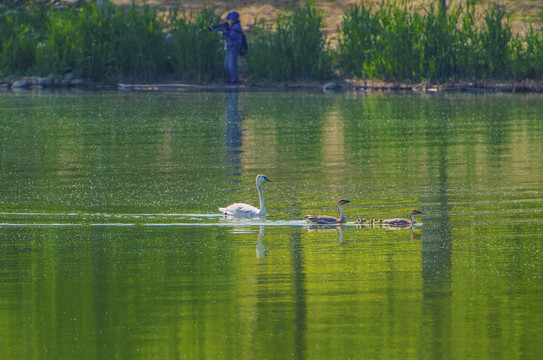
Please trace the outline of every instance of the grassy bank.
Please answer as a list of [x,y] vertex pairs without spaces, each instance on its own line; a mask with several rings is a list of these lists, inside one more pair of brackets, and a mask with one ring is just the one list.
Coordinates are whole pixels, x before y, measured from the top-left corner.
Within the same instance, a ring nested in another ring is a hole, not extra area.
[[[543,73],[543,29],[527,25],[527,31],[522,34],[512,32],[510,14],[505,7],[491,3],[480,14],[472,1],[456,2],[445,11],[438,6],[439,2],[415,9],[406,1],[389,0],[376,5],[364,2],[351,6],[345,13],[339,29],[339,47],[331,49],[323,32],[324,11],[318,10],[317,1],[308,1],[305,5],[294,7],[288,16],[278,16],[273,25],[256,25],[248,37],[250,52],[242,61],[242,76],[251,81],[323,81],[337,77],[409,82],[431,81],[438,82],[480,79],[509,80],[539,79]],[[78,76],[94,83],[115,83],[121,81],[164,81],[217,82],[223,79],[224,45],[219,33],[207,31],[208,25],[220,22],[220,13],[212,8],[205,8],[191,14],[173,9],[161,14],[149,6],[118,7],[111,3],[101,9],[95,2],[61,6],[31,2],[22,5],[0,7],[0,77],[42,76],[72,72]]]

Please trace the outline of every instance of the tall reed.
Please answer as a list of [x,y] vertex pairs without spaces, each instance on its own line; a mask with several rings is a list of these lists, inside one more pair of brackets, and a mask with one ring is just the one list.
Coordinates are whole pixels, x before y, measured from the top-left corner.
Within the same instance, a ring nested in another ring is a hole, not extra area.
[[508,13],[504,7],[494,4],[489,4],[483,13],[482,21],[478,21],[474,0],[470,0],[451,6],[446,10],[433,3],[427,4],[423,11],[415,11],[406,0],[400,1],[389,0],[378,4],[376,9],[363,3],[352,6],[345,14],[343,23],[340,29],[341,35],[338,58],[338,63],[344,74],[352,76],[371,77],[392,80],[410,80],[417,81],[423,79],[439,80],[473,78],[510,78],[524,74],[538,74],[537,68],[527,69],[529,60],[536,67],[540,67],[535,60],[540,48],[539,33],[532,31],[524,40],[513,36]]
[[341,35],[338,60],[341,68],[348,75],[400,80],[419,76],[423,65],[423,47],[422,18],[405,2],[395,2],[390,1],[379,3],[376,8],[362,3],[354,6],[345,14],[343,24],[340,29]]
[[327,79],[332,75],[332,65],[330,52],[326,51],[326,44],[322,30],[323,22],[323,11],[316,10],[316,1],[307,1],[304,7],[296,7],[291,16],[278,16],[275,25],[275,29],[256,27],[253,33],[250,43],[250,51],[247,57],[249,76],[256,80],[277,80],[281,81],[294,80]]
[[165,19],[149,6],[139,8],[133,5],[126,9],[110,5],[100,9],[94,1],[90,4],[83,3],[81,7],[58,10],[51,6],[45,5],[37,6],[30,11],[23,9],[0,12],[0,23],[0,71],[4,74],[17,72],[41,75],[72,70],[84,77],[95,81],[148,80],[174,73],[187,80],[208,80],[217,76],[218,68],[222,68],[221,41],[205,30],[208,24],[218,21],[219,16],[208,10],[201,11],[195,22],[182,18],[174,18],[176,28],[167,36],[165,29],[173,19]]
[[80,34],[74,41],[63,45],[74,50],[73,67],[81,71],[83,75],[93,79],[110,79],[114,80],[127,79],[151,79],[157,75],[164,74],[167,68],[164,33],[162,20],[158,17],[156,11],[147,6],[140,9],[133,5],[126,10],[112,5],[102,9],[93,3],[76,12],[73,25]]
[[224,78],[224,55],[225,57],[224,45],[220,31],[216,32],[209,32],[207,29],[210,24],[217,24],[221,21],[220,16],[213,8],[205,8],[198,12],[197,17],[187,16],[180,16],[177,10],[171,12],[170,17],[172,20],[172,29],[168,36],[169,58],[171,68],[175,76],[180,79],[198,81],[211,81]]
[[376,51],[382,29],[379,18],[373,10],[372,2],[368,3],[361,2],[349,8],[344,15],[342,25],[340,30],[342,35],[339,49],[340,55],[338,59],[339,66],[345,74],[352,76],[366,77],[374,75],[375,71],[372,60],[376,55]]
[[0,74],[6,74],[16,72],[23,72],[30,68],[34,63],[36,45],[39,41],[40,35],[36,28],[37,21],[32,18],[39,18],[39,14],[29,15],[25,12],[16,9],[8,8],[4,8],[0,13]]
[[[512,42],[512,67],[511,65],[512,76],[517,79],[537,79],[543,77],[543,29],[536,30],[531,24],[525,37],[514,35]],[[543,21],[543,12],[541,15]]]
[[490,4],[484,15],[484,26],[481,35],[481,44],[482,56],[484,63],[485,77],[493,78],[498,77],[510,77],[511,55],[511,46],[512,34],[511,27],[507,19],[508,15],[504,7],[496,4]]
[[420,18],[422,35],[421,58],[421,72],[419,76],[434,80],[444,80],[457,75],[459,71],[459,67],[457,50],[460,45],[458,41],[460,35],[458,25],[461,14],[460,7],[452,7],[447,15],[439,3],[439,7],[432,4],[426,9],[426,16]]

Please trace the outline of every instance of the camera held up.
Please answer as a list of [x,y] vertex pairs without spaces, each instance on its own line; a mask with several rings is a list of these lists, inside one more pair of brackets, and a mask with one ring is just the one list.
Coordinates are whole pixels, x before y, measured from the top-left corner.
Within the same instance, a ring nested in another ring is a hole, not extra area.
[[224,22],[226,23],[210,25],[208,28],[208,31],[212,32],[213,31],[218,31],[226,29],[227,30],[229,29],[229,25],[228,22]]

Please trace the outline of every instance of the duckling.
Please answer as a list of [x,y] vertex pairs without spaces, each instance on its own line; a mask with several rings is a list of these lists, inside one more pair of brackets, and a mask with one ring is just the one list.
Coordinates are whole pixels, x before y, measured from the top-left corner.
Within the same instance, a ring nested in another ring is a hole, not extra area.
[[358,219],[353,223],[358,224],[364,224],[368,222],[369,221],[365,218],[358,217]]
[[321,216],[308,215],[305,217],[308,221],[319,224],[330,224],[345,223],[346,219],[344,215],[343,214],[342,205],[350,202],[349,200],[341,199],[338,202],[338,207],[339,215],[341,215],[337,218],[332,216],[321,215]]
[[421,214],[423,213],[417,210],[412,210],[410,213],[410,220],[408,219],[402,218],[398,218],[388,219],[382,220],[382,224],[384,224],[396,226],[414,226],[418,224],[413,216],[417,214]]

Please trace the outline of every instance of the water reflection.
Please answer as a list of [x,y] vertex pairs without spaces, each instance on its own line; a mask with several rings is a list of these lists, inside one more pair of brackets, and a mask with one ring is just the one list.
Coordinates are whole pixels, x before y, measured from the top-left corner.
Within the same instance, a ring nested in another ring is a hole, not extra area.
[[256,255],[258,259],[264,259],[268,256],[268,251],[265,247],[263,243],[263,239],[265,231],[265,227],[261,224],[259,227],[259,233],[258,240],[256,248]]
[[439,118],[437,129],[428,135],[436,144],[431,150],[430,156],[435,157],[434,164],[436,162],[435,173],[431,173],[428,180],[427,199],[423,202],[427,204],[424,212],[433,215],[433,221],[425,227],[422,239],[422,251],[424,290],[425,296],[430,297],[441,295],[450,296],[450,291],[452,260],[451,226],[449,216],[450,208],[448,196],[449,191],[448,162],[448,154],[449,142],[447,120],[443,118]]
[[306,276],[304,266],[305,261],[304,254],[304,250],[300,228],[292,228],[289,235],[293,278],[294,294],[294,319],[295,329],[293,338],[294,340],[293,348],[294,350],[293,359],[304,359],[306,351],[307,308],[306,299],[307,295],[306,284]]
[[[312,94],[195,94],[150,96],[138,94],[91,93],[79,98],[57,94],[2,98],[0,190],[2,205],[0,228],[0,291],[3,295],[0,358],[39,358],[42,353],[57,358],[309,358],[313,359],[338,358],[536,358],[543,350],[538,338],[543,317],[539,293],[543,286],[541,226],[543,180],[541,98],[493,96],[473,97],[446,95],[438,97],[373,95],[324,97]],[[420,206],[425,213],[424,226],[398,229],[374,224],[313,228],[300,218],[306,208],[324,209],[339,195],[355,200],[346,215],[350,222],[354,213],[373,214],[379,218]],[[253,177],[265,167],[275,181],[267,194],[269,218],[237,219],[219,217],[215,207],[240,199],[255,203]],[[224,181],[224,171],[252,181],[241,187]]]
[[[434,161],[437,165],[434,172],[430,174],[427,193],[426,204],[424,212],[433,216],[432,222],[429,221],[422,234],[422,268],[423,320],[427,325],[421,333],[421,338],[427,339],[431,335],[438,339],[444,339],[451,338],[452,322],[451,314],[452,300],[452,239],[450,219],[450,208],[448,196],[449,191],[448,160],[449,138],[447,134],[448,130],[445,118],[439,118],[437,130],[428,135],[436,144],[431,150],[430,156],[435,157]],[[428,342],[428,352],[432,358],[441,358],[450,351],[447,344],[438,341]]]
[[345,228],[345,224],[337,224],[321,225],[323,224],[317,225],[309,223],[307,227],[308,232],[338,232],[338,243],[343,246],[343,232]]
[[[226,97],[225,104],[225,153],[227,157],[227,162],[229,170],[241,170],[242,139],[242,126],[241,128],[242,118],[238,109],[239,95],[239,91],[229,91]],[[232,175],[237,175],[240,173],[236,172]]]

